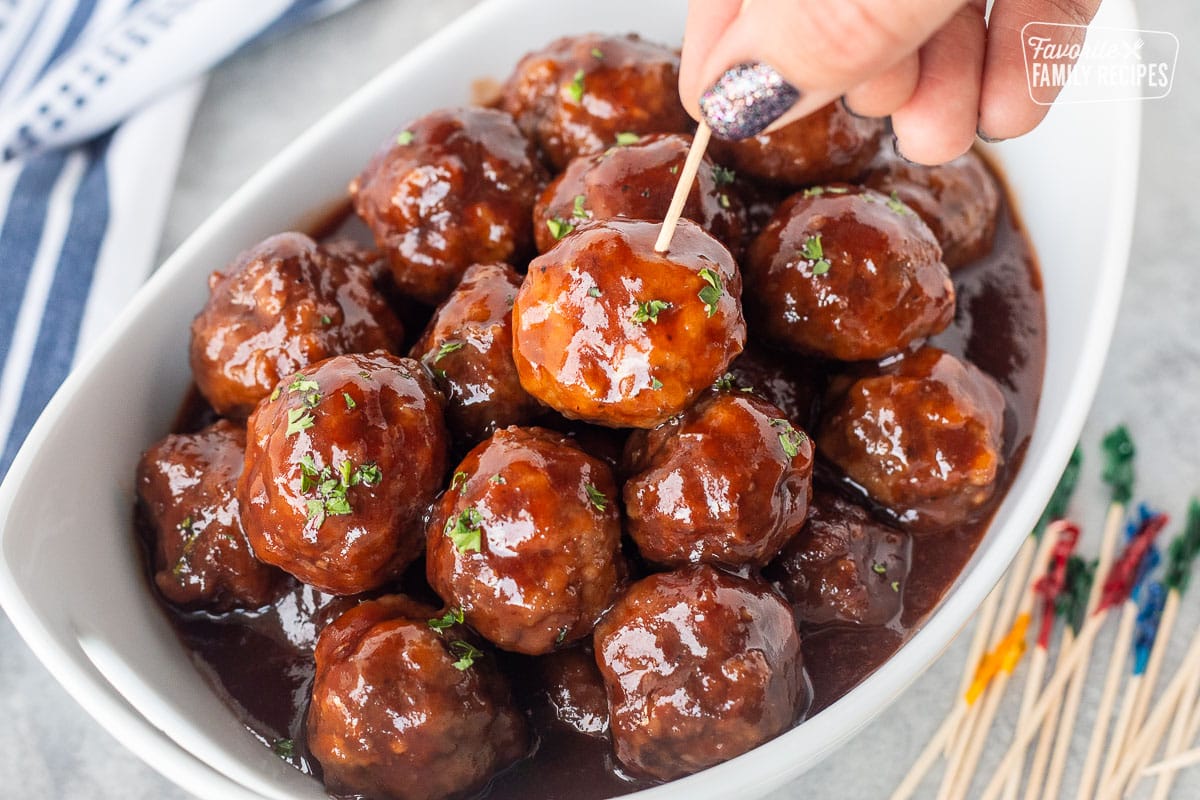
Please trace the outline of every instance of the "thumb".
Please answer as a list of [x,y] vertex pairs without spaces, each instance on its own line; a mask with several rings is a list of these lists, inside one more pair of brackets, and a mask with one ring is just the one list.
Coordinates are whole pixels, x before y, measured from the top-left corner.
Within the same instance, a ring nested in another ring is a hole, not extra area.
[[[714,41],[704,42],[709,52],[698,59],[687,50],[694,43],[684,39],[684,59],[701,63],[681,76],[681,94],[687,107],[703,106],[700,98],[711,89],[721,95],[754,89],[753,80],[718,81],[732,66],[761,61],[775,70],[800,96],[786,117],[792,119],[805,115],[887,69],[915,51],[952,16],[963,0],[755,0],[746,4]],[[741,137],[759,132],[733,131]],[[703,7],[707,0],[692,0]],[[714,124],[714,131],[721,135],[721,127]],[[730,98],[718,97],[719,105]]]

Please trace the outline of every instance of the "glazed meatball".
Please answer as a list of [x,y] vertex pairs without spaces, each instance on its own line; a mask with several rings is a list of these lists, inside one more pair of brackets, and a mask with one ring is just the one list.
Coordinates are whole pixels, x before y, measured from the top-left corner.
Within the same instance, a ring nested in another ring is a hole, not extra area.
[[888,508],[902,526],[913,532],[943,531],[964,522],[991,497],[1002,460],[1004,398],[994,380],[976,367],[936,348],[926,347],[882,369],[879,375],[861,378],[844,389],[835,385],[818,434],[819,451],[876,501]]
[[727,574],[705,564],[653,575],[635,584],[596,627],[595,655],[607,689],[616,757],[628,768],[665,781],[741,755],[792,726],[807,707],[808,696],[799,638],[789,606],[767,584]]
[[907,534],[875,521],[864,509],[828,492],[817,492],[810,506],[808,519],[802,531],[787,544],[767,571],[790,601],[798,620],[807,625],[816,626],[834,623],[858,626],[879,626],[888,624],[898,617],[911,560],[911,541]]
[[531,144],[520,132],[509,115],[496,110],[471,108],[434,111],[410,124],[379,150],[361,175],[349,185],[356,212],[370,228],[379,247],[390,260],[393,276],[400,290],[427,304],[437,304],[449,294],[471,263],[514,260],[532,248],[530,210],[546,178]]
[[[539,251],[546,252],[574,228],[591,221],[620,217],[661,221],[666,214],[691,143],[691,137],[684,134],[647,135],[628,145],[614,147],[603,153],[575,158],[541,195],[534,208],[534,233]],[[743,209],[736,193],[734,173],[713,163],[705,156],[682,213],[732,250],[741,248]]]
[[736,391],[714,393],[683,414],[650,431],[636,431],[626,444],[626,481],[623,492],[629,532],[643,557],[660,565],[678,566],[693,562],[715,563],[733,567],[766,564],[803,525],[812,491],[813,448],[808,436],[792,424],[780,409],[752,394]]
[[391,595],[357,605],[323,630],[315,652],[315,676],[307,721],[307,743],[321,765],[327,789],[338,795],[364,795],[377,800],[433,800],[470,796],[482,789],[494,774],[528,754],[529,735],[524,718],[513,705],[508,687],[488,656],[457,628],[439,632],[429,625],[436,612],[401,596]]
[[942,247],[944,262],[951,270],[975,261],[991,252],[1000,200],[1000,194],[996,181],[981,157],[973,150],[943,165],[926,166],[909,163],[895,156],[886,160],[886,165],[872,171],[867,180],[867,185],[896,198],[916,212],[929,227]]
[[953,319],[956,295],[936,240],[926,225],[909,208],[876,191],[843,185],[813,189],[788,198],[750,247],[746,267],[748,313],[766,337],[794,351],[846,361],[882,359],[944,329]]
[[450,488],[438,502],[427,528],[427,575],[430,585],[450,605],[461,609],[467,622],[483,636],[504,649],[536,656],[588,635],[601,614],[614,601],[621,575],[619,566],[620,526],[616,485],[608,465],[583,453],[561,435],[539,428],[512,428],[502,429],[471,451],[456,469]]
[[246,534],[260,558],[287,571],[304,582],[334,594],[354,594],[375,588],[394,576],[420,554],[423,545],[422,518],[441,485],[446,466],[447,441],[441,397],[418,362],[380,353],[338,356],[319,363],[284,380],[250,418],[244,470],[237,489]]
[[845,110],[839,102],[834,102],[803,118],[774,131],[766,132],[738,141],[726,141],[714,138],[711,147],[714,158],[733,167],[741,174],[765,181],[794,188],[836,181],[853,181],[864,172],[878,151],[884,130],[883,120],[856,117]]
[[578,646],[559,651],[537,659],[538,675],[546,697],[558,721],[576,732],[591,736],[604,737],[608,733],[609,721],[606,691],[589,641]]
[[616,143],[619,134],[690,132],[695,125],[680,103],[678,91],[678,52],[642,39],[636,35],[610,36],[594,34],[558,39],[540,51],[531,52],[520,61],[503,89],[500,107],[514,116],[521,130],[534,140],[556,170],[562,170],[573,157],[600,152]]
[[815,423],[814,414],[826,380],[823,369],[812,361],[760,347],[749,347],[730,365],[727,377],[717,382],[720,387],[751,392],[762,397],[780,409],[793,424],[807,430]]
[[473,444],[500,428],[529,421],[541,411],[541,405],[522,389],[513,358],[512,309],[521,280],[512,267],[501,263],[475,265],[469,268],[454,291],[441,305],[411,353],[430,369],[447,400],[446,413],[447,424],[458,441]]
[[727,249],[692,222],[681,219],[668,254],[655,253],[653,246],[661,225],[646,221],[615,219],[590,224],[568,235],[551,251],[532,261],[513,311],[515,356],[521,383],[529,393],[567,417],[613,427],[653,427],[685,409],[699,392],[708,387],[743,348],[747,332],[740,308],[741,282],[739,272]]
[[153,538],[155,586],[170,603],[186,608],[201,608],[219,612],[237,607],[255,608],[268,604],[282,587],[283,574],[257,560],[243,533],[235,487],[242,469],[245,431],[224,419],[196,433],[187,435],[170,435],[143,453],[137,469],[137,488],[143,517]]
[[190,362],[196,385],[217,414],[243,420],[283,377],[320,360],[343,353],[398,348],[404,336],[403,328],[372,284],[372,278],[363,261],[346,257],[353,252],[344,245],[328,249],[300,233],[283,233],[267,239],[238,256],[224,273],[216,272],[209,278],[210,298],[191,326]]

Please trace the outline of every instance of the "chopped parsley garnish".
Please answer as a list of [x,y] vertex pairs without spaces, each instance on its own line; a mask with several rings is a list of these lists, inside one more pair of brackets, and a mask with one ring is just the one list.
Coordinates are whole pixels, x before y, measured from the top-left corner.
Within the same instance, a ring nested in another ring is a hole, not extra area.
[[730,391],[734,386],[735,379],[732,373],[726,373],[716,380],[713,385],[714,389],[721,391]]
[[699,276],[708,284],[699,291],[698,296],[704,304],[704,309],[709,319],[717,313],[717,304],[724,293],[722,281],[718,273],[706,267],[699,270]]
[[713,167],[712,174],[714,181],[717,186],[731,184],[735,181],[736,175],[734,170],[717,165]]
[[347,391],[342,393],[347,410],[352,410],[356,408],[356,403],[352,397]]
[[281,386],[276,386],[272,392],[269,399],[273,402],[278,399],[281,393]]
[[600,297],[602,293],[598,286],[592,286],[587,290],[587,294],[591,297],[596,298]]
[[289,394],[300,394],[304,395],[304,403],[307,408],[314,408],[319,404],[321,397],[319,383],[314,380],[298,375],[288,387]]
[[461,349],[465,346],[465,342],[446,342],[440,346],[433,360],[434,364],[438,363],[442,358]]
[[562,644],[566,637],[568,630],[567,626],[563,626],[559,628],[558,633],[556,637],[555,644]]
[[824,194],[845,194],[850,190],[846,187],[830,186],[832,187],[814,186],[803,191],[803,196],[807,198],[817,196]]
[[677,175],[680,169],[680,165],[673,165],[667,169],[671,175]]
[[458,516],[447,523],[444,531],[461,554],[469,550],[480,551],[482,542],[482,516],[479,511],[474,508],[466,508]]
[[307,519],[316,519],[318,529],[328,516],[348,515],[353,511],[347,495],[348,488],[359,485],[374,486],[382,481],[382,471],[376,464],[363,464],[356,469],[351,461],[345,460],[340,463],[336,477],[328,465],[318,470],[312,456],[307,454],[298,459],[301,472],[301,490],[305,495],[315,491],[316,495],[306,501]]
[[586,200],[586,196],[582,194],[574,196],[573,207],[573,217],[581,220],[585,220],[589,219],[593,216],[591,212],[586,209],[584,204]]
[[634,144],[640,141],[640,135],[633,132],[619,132],[616,136],[616,143],[620,146],[626,146]]
[[279,738],[274,740],[272,747],[273,752],[278,756],[285,759],[290,759],[294,756],[295,746],[293,739],[288,738]]
[[807,441],[807,436],[803,431],[797,430],[787,419],[776,418],[771,421],[771,427],[780,427],[784,429],[779,435],[779,441],[786,455],[790,458],[795,458],[799,452],[799,447]]
[[899,593],[900,591],[900,582],[897,580],[891,582],[890,586],[894,592]]
[[410,130],[403,130],[397,135],[396,140],[397,144],[401,146],[406,146],[412,143],[414,139],[414,133]]
[[604,512],[607,508],[608,500],[607,496],[592,484],[587,482],[585,489],[589,500],[593,507],[600,512]]
[[190,554],[199,538],[201,531],[195,528],[192,516],[188,514],[176,527],[183,535],[183,541],[180,554],[171,571],[178,579],[187,568]]
[[886,575],[888,570],[886,564],[879,562],[873,562],[871,568],[874,573],[881,576]]
[[651,300],[639,303],[631,318],[634,323],[641,324],[648,322],[656,324],[658,316],[660,313],[670,307],[669,303],[659,300]]
[[661,389],[663,385],[661,381],[656,378],[652,378],[651,383],[651,388],[655,390]]
[[285,435],[289,437],[311,428],[315,422],[314,416],[303,408],[288,409],[287,416],[287,426]]
[[451,491],[459,490],[465,483],[469,476],[467,472],[463,471],[457,471],[453,476],[450,486]]
[[320,387],[316,381],[298,375],[289,386],[288,389],[289,393],[305,393],[319,391]]
[[821,239],[821,233],[807,237],[800,252],[803,258],[811,262],[813,275],[823,275],[829,271],[831,264],[824,254]]
[[499,474],[496,474],[489,478],[489,482],[496,485],[503,485],[507,483],[507,482],[503,475]]
[[332,322],[332,318],[328,315],[322,315],[320,319],[322,325],[329,326]]
[[597,47],[591,49],[591,56],[601,61],[604,57],[604,53]]
[[911,216],[913,213],[899,198],[897,191],[892,191],[889,198],[886,202],[887,207],[892,211],[902,216]]
[[484,653],[468,642],[460,640],[456,640],[450,644],[451,653],[460,657],[452,664],[455,668],[461,671],[468,669],[473,665],[475,661],[483,657]]
[[359,370],[358,376],[366,380],[374,380],[371,374],[365,370]]
[[547,226],[555,240],[560,240],[573,231],[575,226],[571,223],[558,217],[553,217],[546,221]]
[[585,73],[583,69],[578,69],[574,75],[571,83],[567,85],[567,92],[576,103],[580,103],[584,92],[584,81]]
[[722,209],[729,209],[731,206],[731,201],[729,197],[726,193],[720,193],[718,196],[718,203]]
[[462,624],[464,621],[464,611],[460,608],[451,608],[445,614],[440,617],[429,619],[427,622],[428,626],[440,634],[444,630],[457,624]]

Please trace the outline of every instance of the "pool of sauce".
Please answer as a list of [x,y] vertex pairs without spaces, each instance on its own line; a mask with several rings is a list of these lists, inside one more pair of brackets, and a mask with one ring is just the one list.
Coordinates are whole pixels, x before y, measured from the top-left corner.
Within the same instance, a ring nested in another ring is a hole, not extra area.
[[[904,612],[891,628],[826,628],[804,636],[804,657],[814,692],[809,718],[849,691],[897,650],[938,603],[974,551],[1021,464],[1031,436],[1042,383],[1045,354],[1045,314],[1037,262],[1008,199],[1001,204],[993,250],[989,255],[952,273],[958,300],[954,323],[929,342],[977,365],[997,380],[1006,398],[1004,464],[993,499],[967,524],[948,534],[914,538],[913,561],[904,596]],[[320,767],[307,751],[304,722],[313,675],[312,648],[321,627],[361,598],[337,598],[297,583],[270,609],[217,616],[179,611],[158,600],[197,666],[252,733],[269,746],[291,740],[276,751],[302,771],[320,777]],[[497,776],[484,794],[490,800],[593,800],[625,794],[653,784],[622,773],[606,739],[578,733],[558,720],[527,659],[501,654],[519,703],[527,710],[538,739],[534,754]],[[349,237],[370,243],[365,228],[343,206],[312,230],[317,238]],[[216,419],[193,388],[183,406],[175,429],[179,432],[195,431]],[[442,605],[423,582],[423,560],[412,567],[397,586],[388,587]],[[411,334],[425,324],[419,309],[399,309]]]

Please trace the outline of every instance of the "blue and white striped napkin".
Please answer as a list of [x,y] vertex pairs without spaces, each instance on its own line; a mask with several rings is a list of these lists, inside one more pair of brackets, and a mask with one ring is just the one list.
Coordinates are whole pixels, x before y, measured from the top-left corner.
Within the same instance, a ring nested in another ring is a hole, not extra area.
[[188,129],[203,86],[203,73],[246,43],[342,9],[356,0],[0,0],[0,449],[0,480],[4,477],[23,439],[77,357],[130,297],[150,271]]

